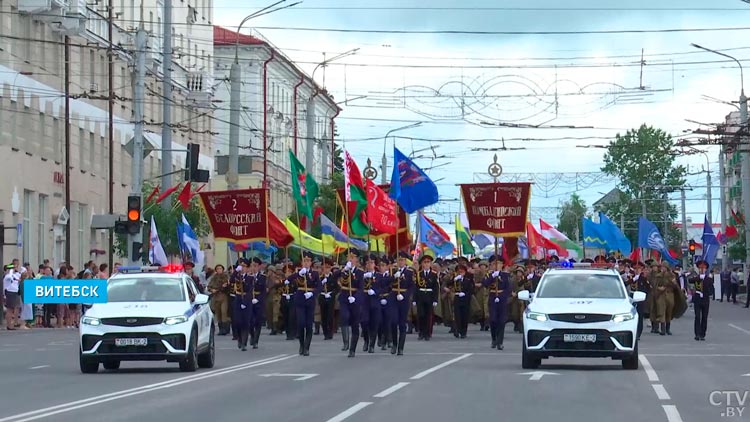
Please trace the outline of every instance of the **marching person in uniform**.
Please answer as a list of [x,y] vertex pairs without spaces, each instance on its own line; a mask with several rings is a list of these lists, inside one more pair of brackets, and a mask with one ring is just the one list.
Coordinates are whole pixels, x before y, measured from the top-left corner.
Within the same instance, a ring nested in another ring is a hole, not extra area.
[[293,266],[288,264],[283,266],[283,274],[284,280],[277,289],[281,295],[280,302],[281,315],[282,321],[281,326],[286,334],[286,340],[293,340],[297,338],[296,325],[296,314],[294,304],[292,300],[292,289],[289,283],[285,283],[287,279],[295,273]]
[[348,252],[348,260],[345,266],[342,270],[339,280],[340,292],[339,297],[341,326],[344,345],[343,351],[349,350],[348,358],[355,357],[356,349],[359,337],[359,328],[362,309],[361,304],[363,297],[362,292],[364,273],[359,267],[359,251],[351,248]]
[[714,286],[713,279],[709,276],[707,271],[708,267],[708,263],[703,260],[698,260],[695,265],[699,268],[699,273],[692,276],[689,280],[689,284],[692,284],[693,292],[692,300],[695,314],[694,325],[695,341],[705,341],[707,327],[710,298],[714,292]]
[[380,322],[380,301],[379,294],[381,290],[376,278],[378,260],[375,255],[368,255],[365,266],[366,271],[363,275],[363,290],[365,294],[361,306],[361,322],[363,342],[363,352],[374,353],[374,346],[376,342],[378,329]]
[[237,298],[238,306],[235,308],[236,312],[232,315],[237,315],[238,341],[238,346],[242,351],[246,351],[251,330],[254,325],[254,318],[252,307],[253,284],[251,276],[249,274],[249,268],[248,261],[243,258],[239,277],[240,290],[237,293]]
[[677,280],[677,274],[671,270],[666,262],[661,263],[664,267],[663,271],[666,289],[665,294],[666,303],[665,314],[665,329],[666,335],[672,335],[671,330],[671,321],[675,318],[679,318],[682,314],[679,312],[684,312],[684,298],[680,287]]
[[265,321],[265,301],[267,293],[267,280],[266,275],[260,272],[262,262],[258,257],[253,257],[250,261],[248,277],[251,283],[250,297],[251,295],[250,306],[252,313],[252,318],[253,324],[250,331],[251,337],[251,345],[253,349],[257,349],[262,328]]
[[321,282],[321,293],[318,297],[318,301],[321,315],[321,323],[324,336],[324,340],[330,340],[333,338],[334,326],[334,318],[335,298],[338,291],[338,280],[340,273],[333,273],[333,261],[325,257],[322,268],[323,272]]
[[390,295],[391,284],[393,279],[392,272],[390,268],[390,260],[386,257],[381,258],[376,276],[376,282],[380,287],[378,296],[379,302],[380,323],[378,329],[378,346],[385,351],[387,347],[391,347],[394,340],[391,337],[391,325],[389,309],[390,305],[388,299]]
[[244,258],[239,258],[236,266],[230,277],[231,317],[232,340],[238,340],[238,348],[242,349],[242,342],[240,334],[245,323],[242,306],[242,298],[245,292],[244,287],[244,277],[248,264]]
[[492,347],[503,351],[504,334],[507,315],[507,303],[511,288],[508,273],[502,271],[502,260],[493,256],[490,261],[494,261],[494,271],[488,275],[483,284],[488,290],[488,300],[490,319],[490,329],[492,337]]
[[457,275],[454,278],[451,288],[453,299],[454,328],[455,332],[454,335],[464,340],[467,336],[471,299],[474,292],[474,284],[473,275],[469,273],[466,265],[462,263],[457,265],[456,270]]
[[416,282],[416,291],[414,303],[416,303],[417,311],[419,339],[429,341],[431,332],[431,325],[433,321],[433,312],[438,303],[439,285],[437,274],[431,268],[433,257],[424,254],[419,261],[421,270],[415,274]]
[[[635,273],[630,284],[630,290],[634,292],[639,291],[645,293],[648,297],[650,294],[650,286],[647,275],[644,272],[645,264],[641,262],[634,263],[634,269]],[[644,317],[647,310],[647,304],[645,301],[636,304],[636,309],[638,313],[638,322],[637,337],[639,340],[643,331],[644,321]]]
[[655,333],[658,333],[663,336],[666,335],[666,328],[667,288],[669,283],[668,275],[664,273],[662,266],[661,266],[654,262],[652,267],[655,271],[653,278],[654,306],[653,304],[654,314],[650,316],[655,326]]
[[319,292],[319,276],[317,272],[311,270],[312,262],[312,256],[305,252],[302,259],[302,265],[299,271],[293,274],[286,281],[291,286],[293,293],[293,301],[295,309],[297,321],[297,332],[300,346],[299,355],[308,356],[313,334],[313,328],[315,305],[315,299],[313,299]]
[[211,296],[210,306],[219,327],[219,336],[227,335],[230,331],[231,320],[229,316],[229,298],[230,289],[229,277],[225,270],[224,266],[219,264],[215,266],[215,272],[210,278],[208,289]]
[[414,270],[407,265],[407,258],[400,254],[397,259],[398,263],[398,270],[393,274],[388,301],[390,306],[391,338],[393,342],[391,350],[391,354],[396,354],[402,357],[407,333],[407,321],[412,302],[415,287],[414,280]]

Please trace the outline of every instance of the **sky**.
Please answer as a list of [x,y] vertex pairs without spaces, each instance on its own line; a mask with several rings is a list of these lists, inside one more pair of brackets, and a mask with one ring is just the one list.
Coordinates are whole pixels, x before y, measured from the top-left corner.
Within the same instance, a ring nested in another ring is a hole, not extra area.
[[[456,213],[463,207],[456,184],[492,180],[486,171],[495,153],[504,171],[500,181],[533,181],[530,219],[537,224],[540,217],[554,225],[559,204],[576,191],[589,205],[615,187],[616,180],[600,173],[605,145],[618,134],[647,123],[678,137],[691,136],[689,132],[701,126],[693,122],[719,123],[735,108],[719,101],[737,101],[741,88],[739,68],[725,58],[691,47],[691,42],[722,51],[744,61],[750,54],[750,47],[741,40],[750,30],[720,30],[716,28],[748,28],[750,5],[740,0],[676,0],[611,2],[584,0],[560,2],[554,1],[433,0],[419,1],[304,0],[302,4],[251,20],[242,32],[257,31],[310,74],[321,61],[356,48],[358,52],[333,62],[315,73],[315,80],[326,87],[343,109],[336,122],[339,140],[364,169],[368,157],[379,170],[386,132],[420,121],[419,127],[394,132],[385,145],[391,162],[393,143],[417,162],[439,186],[441,202],[425,211],[451,233]],[[718,147],[703,147],[704,154],[682,157],[677,162],[689,166],[687,216],[700,223],[707,208],[705,168],[710,169],[714,186],[718,185]],[[214,24],[235,28],[242,18],[273,2],[214,0]],[[713,221],[719,222],[718,188],[713,190]],[[601,31],[630,31],[655,29],[662,32],[595,33]],[[679,194],[674,194],[674,202],[679,208]]]

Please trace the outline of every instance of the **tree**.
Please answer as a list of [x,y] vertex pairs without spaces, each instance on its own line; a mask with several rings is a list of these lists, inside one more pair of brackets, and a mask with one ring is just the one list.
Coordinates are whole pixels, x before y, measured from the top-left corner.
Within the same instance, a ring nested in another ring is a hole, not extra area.
[[336,173],[343,174],[344,168],[344,164],[343,151],[339,145],[339,144],[334,142],[334,176]]
[[604,165],[601,169],[604,173],[619,178],[618,188],[622,191],[621,200],[601,205],[597,210],[604,212],[616,223],[625,220],[624,232],[636,248],[637,244],[638,217],[644,215],[658,227],[670,247],[679,247],[681,240],[679,232],[673,225],[677,215],[677,208],[669,203],[669,194],[679,190],[685,183],[686,168],[675,164],[676,153],[672,137],[664,131],[644,124],[636,130],[629,130],[623,135],[617,134],[615,139],[611,141],[604,156]]
[[582,231],[582,218],[588,215],[585,201],[576,193],[571,195],[569,200],[560,203],[560,210],[558,214],[558,224],[557,229],[564,234],[570,239],[575,240],[581,237]]
[[[160,204],[155,204],[154,200],[146,204],[145,200],[154,189],[154,184],[144,183],[142,191],[144,200],[142,218],[148,222],[142,229],[144,252],[147,252],[149,243],[150,221],[153,215],[156,224],[160,240],[167,256],[180,255],[179,245],[177,237],[177,222],[181,222],[183,213],[194,231],[199,238],[206,236],[210,231],[208,221],[200,204],[200,200],[197,194],[191,198],[189,209],[184,211],[177,198],[182,189],[179,189],[171,195],[172,207],[168,210],[163,209]],[[128,257],[127,244],[127,236],[117,234],[114,245],[115,253],[121,257]]]

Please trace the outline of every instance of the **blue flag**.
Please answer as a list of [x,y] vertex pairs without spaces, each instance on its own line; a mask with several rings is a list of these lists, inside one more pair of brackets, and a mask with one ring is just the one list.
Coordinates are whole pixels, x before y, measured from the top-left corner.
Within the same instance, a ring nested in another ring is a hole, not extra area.
[[640,248],[651,249],[659,252],[663,259],[672,265],[676,265],[680,262],[671,256],[664,240],[657,227],[649,220],[643,217],[639,217],[638,240],[638,245]]
[[436,255],[444,257],[453,254],[455,248],[446,232],[430,219],[419,213],[419,220],[420,224],[419,231],[420,243],[434,251]]
[[608,246],[607,239],[602,233],[601,225],[596,223],[589,219],[584,217],[583,220],[583,243],[584,247],[592,247],[606,250]]
[[337,242],[350,244],[357,249],[367,251],[369,250],[369,246],[367,242],[355,239],[349,237],[328,218],[323,213],[320,216],[321,236],[330,236]]
[[433,181],[417,166],[406,156],[394,147],[394,165],[389,193],[389,196],[398,202],[402,209],[409,214],[438,202],[439,196],[437,188]]
[[702,237],[703,249],[702,259],[709,265],[709,267],[713,265],[716,259],[720,245],[718,240],[706,215],[705,217],[703,233]]
[[631,243],[617,225],[615,225],[603,212],[599,212],[599,217],[601,233],[605,235],[608,247],[604,249],[608,251],[618,251],[623,254],[630,254],[632,250],[632,246]]

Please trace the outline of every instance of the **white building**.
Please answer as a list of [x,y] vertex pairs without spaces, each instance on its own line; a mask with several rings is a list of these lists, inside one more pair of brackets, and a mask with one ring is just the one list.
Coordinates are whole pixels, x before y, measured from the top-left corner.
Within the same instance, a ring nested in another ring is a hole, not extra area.
[[[90,4],[83,0],[0,0],[0,150],[4,164],[0,170],[0,218],[7,229],[22,222],[22,247],[10,246],[3,247],[4,259],[21,258],[35,266],[45,258],[57,263],[65,259],[65,224],[70,225],[70,264],[77,268],[90,258],[102,263],[107,261],[107,231],[91,230],[92,215],[108,213],[108,159],[110,152],[108,137],[108,22],[106,18],[109,2],[105,0]],[[145,110],[145,136],[149,148],[161,149],[162,108],[161,57],[163,4],[161,0],[130,0],[110,0],[115,15],[113,37],[114,53],[114,133],[112,154],[114,165],[112,174],[114,214],[124,214],[131,181],[131,157],[128,152],[133,135],[132,68],[134,53],[134,30],[142,20],[149,34]],[[187,142],[202,145],[201,168],[213,170],[213,162],[209,157],[213,139],[210,134],[213,125],[211,109],[205,107],[210,100],[213,47],[212,38],[212,0],[184,0],[174,6],[172,31],[175,54],[173,67],[172,149],[184,152]],[[69,181],[65,177],[65,84],[64,41],[66,34],[70,41],[70,130]],[[161,153],[153,151],[145,159],[145,179],[159,179]],[[175,151],[172,166],[176,170],[184,166],[185,155]],[[15,243],[15,230],[6,230],[6,243]],[[66,183],[70,188],[70,208],[66,209]]]
[[[264,175],[264,144],[267,149],[265,168],[269,185],[271,210],[282,220],[294,210],[291,188],[288,150],[293,150],[308,172],[320,183],[326,182],[330,176],[332,140],[335,129],[334,120],[340,110],[332,98],[278,49],[258,34],[245,35],[217,26],[214,30],[215,69],[216,87],[215,98],[220,105],[215,112],[216,120],[214,127],[218,134],[214,141],[218,175],[225,175],[228,170],[228,158],[230,86],[229,75],[238,42],[241,71],[241,107],[239,145],[240,152],[239,171],[239,186],[261,187]],[[217,176],[211,186],[213,190],[227,189],[225,178]]]

